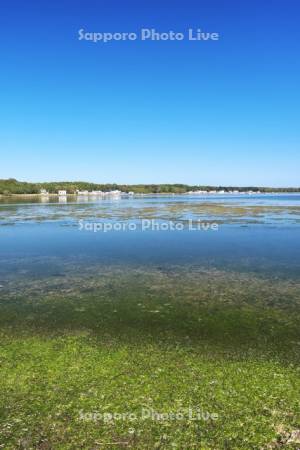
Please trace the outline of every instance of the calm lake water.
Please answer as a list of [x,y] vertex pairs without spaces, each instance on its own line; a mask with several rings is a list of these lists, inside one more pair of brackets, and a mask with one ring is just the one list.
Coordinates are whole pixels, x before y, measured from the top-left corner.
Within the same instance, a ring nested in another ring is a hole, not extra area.
[[[178,266],[197,267],[263,274],[280,277],[300,278],[300,194],[278,195],[156,196],[140,196],[129,198],[94,200],[70,197],[60,199],[53,197],[48,199],[12,200],[8,198],[0,200],[0,281],[2,292],[9,280],[41,279],[45,277],[62,276],[71,271],[79,273],[89,267],[115,265],[167,268]],[[154,221],[156,225],[164,223],[182,224],[180,230],[142,230],[142,221]],[[91,224],[122,224],[122,231],[94,232]],[[189,229],[189,223],[216,223],[218,230]],[[128,230],[128,224],[135,224],[135,230]]]

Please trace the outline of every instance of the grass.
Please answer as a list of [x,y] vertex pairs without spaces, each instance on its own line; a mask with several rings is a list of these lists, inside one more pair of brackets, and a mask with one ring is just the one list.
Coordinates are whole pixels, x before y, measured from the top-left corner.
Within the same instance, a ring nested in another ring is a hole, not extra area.
[[[5,449],[118,449],[123,448],[146,449],[238,449],[299,448],[294,433],[300,429],[300,374],[299,355],[300,345],[299,284],[294,280],[262,277],[252,274],[202,270],[198,268],[161,270],[157,269],[95,268],[93,273],[88,270],[80,275],[24,282],[22,288],[16,284],[15,291],[3,290],[0,306],[1,343],[0,358],[1,369],[0,406],[0,446]],[[197,420],[189,420],[187,408],[202,414]],[[123,418],[103,419],[103,413],[124,414]],[[168,419],[157,420],[154,412],[168,414]],[[142,411],[153,411],[154,417],[142,418]],[[183,413],[182,419],[170,419],[171,414]],[[130,421],[128,413],[135,415]]]

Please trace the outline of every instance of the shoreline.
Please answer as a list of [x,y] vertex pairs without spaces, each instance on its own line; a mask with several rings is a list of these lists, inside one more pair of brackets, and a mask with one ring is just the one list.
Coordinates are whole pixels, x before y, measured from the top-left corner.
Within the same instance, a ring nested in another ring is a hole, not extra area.
[[[252,192],[239,192],[235,193],[229,192],[223,192],[221,193],[217,192],[209,193],[211,192],[204,193],[190,192],[178,193],[162,192],[158,193],[154,192],[150,193],[137,193],[131,194],[124,192],[121,193],[120,196],[130,196],[128,197],[140,196],[199,196],[203,197],[208,196],[235,196],[242,195],[240,196],[267,195],[279,195],[296,194],[300,194],[298,191],[294,191],[278,192],[275,191],[271,192],[258,192],[260,193]],[[98,197],[102,195],[88,194],[82,195],[74,193],[68,193],[65,195],[60,195],[56,193],[50,193],[46,195],[37,193],[38,194],[0,194],[0,198],[33,198],[64,197],[85,197],[89,198]],[[107,191],[106,195],[110,194]]]

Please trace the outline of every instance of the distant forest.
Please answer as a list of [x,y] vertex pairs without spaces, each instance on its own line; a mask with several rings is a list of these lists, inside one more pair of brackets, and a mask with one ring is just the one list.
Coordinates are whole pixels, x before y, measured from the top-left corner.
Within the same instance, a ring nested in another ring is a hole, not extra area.
[[146,193],[172,193],[177,194],[184,193],[188,191],[206,190],[207,191],[214,190],[218,191],[223,190],[226,192],[235,190],[240,192],[252,190],[254,192],[260,191],[265,193],[272,192],[282,193],[287,192],[300,192],[300,187],[296,188],[291,187],[287,188],[258,187],[254,186],[245,186],[241,187],[237,186],[216,186],[196,185],[174,184],[138,184],[134,185],[112,184],[98,184],[80,181],[68,182],[52,182],[38,183],[22,182],[11,178],[0,180],[0,195],[25,194],[39,194],[41,189],[45,189],[50,193],[57,193],[58,190],[66,190],[68,194],[74,194],[78,190],[86,190],[90,191],[95,190],[108,191],[115,190],[119,190],[123,192]]

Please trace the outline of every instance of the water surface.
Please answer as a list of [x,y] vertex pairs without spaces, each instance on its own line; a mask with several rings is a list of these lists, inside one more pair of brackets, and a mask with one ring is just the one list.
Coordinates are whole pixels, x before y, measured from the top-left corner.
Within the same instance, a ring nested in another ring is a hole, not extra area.
[[[0,205],[0,281],[2,294],[21,282],[24,287],[35,281],[48,278],[75,276],[88,272],[93,273],[106,267],[141,268],[145,270],[173,270],[183,267],[191,272],[196,269],[218,270],[297,280],[300,272],[300,224],[299,219],[300,195],[287,195],[187,196],[140,196],[129,198],[97,200],[70,197],[61,202],[53,196],[46,203],[44,199],[2,199]],[[80,223],[96,223],[100,222],[123,223],[138,223],[135,231],[92,232],[80,227]],[[182,231],[141,230],[141,220],[153,220],[157,223],[171,222],[184,224]],[[190,219],[194,223],[201,221],[218,224],[218,230],[190,230],[187,225]]]

